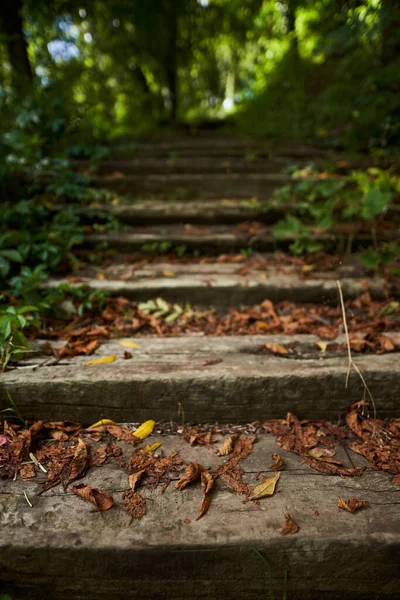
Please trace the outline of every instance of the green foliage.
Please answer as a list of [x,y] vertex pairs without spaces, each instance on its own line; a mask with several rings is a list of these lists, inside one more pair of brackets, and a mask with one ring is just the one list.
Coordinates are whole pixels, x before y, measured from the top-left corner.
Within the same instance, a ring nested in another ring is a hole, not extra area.
[[[369,222],[384,214],[390,204],[400,192],[400,178],[389,171],[372,168],[365,171],[353,171],[349,176],[340,178],[319,174],[310,170],[294,171],[294,182],[275,191],[275,198],[279,204],[286,208],[285,218],[272,227],[272,233],[278,239],[295,238],[289,249],[295,254],[312,253],[323,249],[323,243],[312,238],[314,233],[328,231],[333,225],[354,220]],[[383,244],[379,250],[367,249],[361,257],[362,264],[370,269],[390,265],[399,254],[399,243]]]
[[33,324],[38,323],[37,318],[37,314],[38,308],[34,306],[26,306],[20,307],[10,306],[2,309],[0,305],[0,369],[4,369],[12,358],[17,359],[21,358],[29,351],[28,342],[23,332],[26,327]]

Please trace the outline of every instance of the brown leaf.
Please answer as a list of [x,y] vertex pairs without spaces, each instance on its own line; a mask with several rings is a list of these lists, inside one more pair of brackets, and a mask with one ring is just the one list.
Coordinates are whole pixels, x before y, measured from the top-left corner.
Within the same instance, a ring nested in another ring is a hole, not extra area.
[[180,490],[184,489],[187,485],[195,481],[201,477],[203,468],[199,463],[190,463],[187,467],[183,475],[179,481],[175,485],[176,489]]
[[340,497],[338,497],[338,507],[347,511],[353,513],[360,509],[361,508],[365,507],[365,508],[369,506],[369,502],[366,500],[358,500],[354,497],[351,498],[346,501],[345,501]]
[[90,451],[89,466],[92,467],[96,467],[100,466],[105,463],[108,457],[107,448],[107,446],[103,446]]
[[69,472],[68,483],[84,475],[87,467],[89,458],[88,455],[88,449],[86,444],[82,438],[78,438],[78,443],[75,449],[74,454],[70,466]]
[[203,488],[204,492],[204,494],[208,494],[211,490],[213,486],[215,481],[213,477],[209,471],[203,467],[201,473],[201,484]]
[[205,494],[203,498],[201,506],[198,514],[196,518],[196,521],[200,519],[207,511],[210,505],[211,501],[211,495],[209,494]]
[[243,495],[248,496],[251,492],[251,487],[243,482],[242,477],[243,473],[243,469],[241,467],[237,466],[231,469],[231,470],[224,472],[220,475],[221,480],[231,489],[239,495]]
[[333,459],[327,458],[315,459],[311,457],[304,455],[303,458],[306,463],[314,469],[320,472],[332,475],[338,475],[342,477],[347,476],[359,476],[362,474],[366,467],[352,468],[347,467],[339,461]]
[[398,475],[395,475],[391,481],[392,484],[395,485],[400,486],[400,474],[396,474]]
[[269,470],[279,471],[281,469],[285,466],[285,462],[281,456],[282,455],[277,454],[273,454],[272,453],[271,458],[275,461],[274,464],[269,467]]
[[22,479],[25,480],[32,478],[36,476],[36,471],[35,467],[33,463],[27,463],[22,465],[20,470],[19,472]]
[[91,486],[81,483],[82,484],[75,485],[71,487],[71,491],[85,500],[95,505],[98,511],[104,511],[109,509],[113,506],[114,500],[112,496],[106,494],[100,490],[96,488],[92,488]]
[[189,442],[192,447],[195,444],[203,445],[207,447],[211,447],[212,437],[212,431],[204,431],[198,426],[190,427],[186,426],[183,431],[182,436],[185,441]]
[[285,346],[279,344],[273,343],[269,344],[265,344],[262,349],[273,354],[278,355],[286,355],[290,352],[289,351]]
[[251,491],[249,496],[249,500],[257,500],[261,498],[273,495],[275,491],[276,485],[280,477],[281,473],[277,472],[275,475],[267,477],[262,477],[262,482],[255,486]]
[[128,476],[128,479],[131,490],[134,491],[137,483],[142,477],[143,475],[146,471],[145,469],[142,470],[137,472],[133,474]]
[[18,437],[11,442],[11,448],[13,452],[16,457],[22,460],[26,458],[29,454],[31,447],[32,438],[30,430],[25,429],[18,434]]
[[286,535],[298,533],[299,527],[295,522],[290,515],[291,514],[285,514],[285,523],[283,524],[282,531],[282,535]]
[[144,498],[138,493],[128,490],[123,493],[122,497],[125,511],[133,518],[137,519],[141,519],[145,515],[146,511],[146,502]]
[[136,445],[140,440],[134,436],[133,432],[128,428],[116,425],[106,425],[106,429],[112,436],[121,441],[125,441],[132,445]]
[[225,456],[229,454],[233,451],[233,446],[235,441],[237,440],[238,436],[239,435],[235,434],[229,436],[224,440],[219,449],[217,453],[218,456]]

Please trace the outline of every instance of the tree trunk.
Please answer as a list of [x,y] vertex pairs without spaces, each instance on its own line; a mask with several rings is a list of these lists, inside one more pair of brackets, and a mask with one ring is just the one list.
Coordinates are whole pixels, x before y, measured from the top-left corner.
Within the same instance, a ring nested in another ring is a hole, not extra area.
[[0,32],[4,38],[10,64],[12,68],[16,87],[20,87],[31,83],[33,76],[32,71],[27,52],[27,44],[23,30],[22,9],[22,0],[1,0],[0,5]]
[[400,59],[400,7],[395,5],[392,0],[381,0],[381,7],[382,39],[382,63],[385,65]]
[[170,5],[170,9],[168,22],[169,26],[169,40],[166,65],[166,72],[167,84],[169,92],[171,105],[170,114],[170,120],[172,123],[176,123],[178,110],[178,77],[177,73],[178,65],[178,12],[176,9],[175,4],[173,1]]
[[296,12],[298,0],[288,0],[286,4],[286,9],[285,13],[287,30],[290,37],[290,43],[291,49],[294,54],[298,54],[298,40],[295,27],[296,19]]

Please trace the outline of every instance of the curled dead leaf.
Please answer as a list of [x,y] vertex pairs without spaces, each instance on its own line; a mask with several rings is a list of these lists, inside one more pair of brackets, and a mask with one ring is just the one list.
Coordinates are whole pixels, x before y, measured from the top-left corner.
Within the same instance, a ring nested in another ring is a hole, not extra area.
[[175,485],[176,489],[181,490],[191,483],[195,481],[201,477],[203,468],[199,463],[190,463],[187,467],[183,475],[179,481]]
[[133,433],[134,437],[140,440],[142,440],[149,436],[153,431],[155,426],[155,421],[153,420],[148,420],[139,426]]
[[88,464],[89,459],[88,450],[86,443],[81,439],[83,438],[78,438],[78,442],[70,465],[68,483],[84,475]]
[[359,500],[354,497],[351,498],[346,501],[344,500],[340,497],[338,497],[338,507],[349,512],[353,513],[362,508],[365,508],[369,506],[369,502],[366,500]]
[[280,477],[281,473],[277,472],[275,475],[263,478],[261,483],[255,486],[252,490],[249,496],[249,500],[257,500],[261,498],[273,495],[275,491],[276,485]]
[[143,475],[146,471],[146,469],[141,470],[133,474],[128,476],[129,485],[132,491],[134,491],[137,483],[142,477]]
[[289,535],[297,533],[299,529],[299,527],[295,522],[290,515],[291,514],[285,514],[285,523],[283,524],[282,531],[282,535]]
[[210,505],[211,501],[211,495],[209,494],[205,494],[203,498],[201,506],[198,514],[196,518],[196,521],[200,519],[207,511]]
[[104,511],[109,509],[113,506],[114,500],[112,496],[106,494],[98,489],[82,483],[77,485],[72,486],[71,491],[75,494],[87,501],[95,505],[98,511]]
[[211,490],[214,484],[214,479],[210,472],[207,469],[203,468],[201,472],[201,484],[203,488],[204,492],[204,494],[208,494]]
[[269,467],[269,470],[279,471],[281,469],[285,466],[285,462],[281,456],[282,455],[276,454],[272,454],[271,457],[275,462]]
[[229,454],[233,451],[233,446],[238,436],[236,435],[231,435],[226,438],[225,439],[221,445],[217,453],[218,456],[225,456]]

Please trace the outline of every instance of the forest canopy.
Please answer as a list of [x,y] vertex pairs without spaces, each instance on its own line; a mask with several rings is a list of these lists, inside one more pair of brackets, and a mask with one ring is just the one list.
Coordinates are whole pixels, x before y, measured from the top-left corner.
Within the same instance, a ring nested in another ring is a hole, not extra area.
[[314,140],[337,147],[348,147],[377,152],[396,146],[400,137],[400,6],[390,0],[90,0],[3,0],[0,6],[0,96],[1,134],[9,134],[13,126],[39,128],[41,138],[49,144],[65,135],[103,139],[149,131],[166,124],[226,121],[232,127],[250,134],[293,139]]

